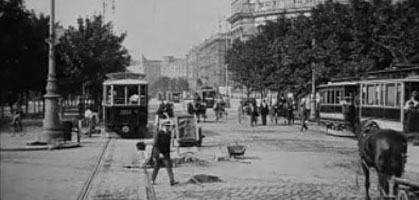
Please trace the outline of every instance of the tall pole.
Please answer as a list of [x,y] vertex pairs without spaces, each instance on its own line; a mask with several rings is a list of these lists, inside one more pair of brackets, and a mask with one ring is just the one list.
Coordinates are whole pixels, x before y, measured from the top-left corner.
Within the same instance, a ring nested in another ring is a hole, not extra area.
[[[315,86],[316,78],[315,79],[316,74],[316,70],[314,61],[313,59],[311,63],[312,77],[312,90],[311,97],[310,114],[310,120],[315,120],[316,118],[316,90]],[[312,39],[312,46],[313,52],[314,54],[315,39]],[[314,58],[315,57],[311,58],[314,59]]]
[[50,33],[49,44],[49,56],[48,75],[46,89],[46,94],[44,95],[45,101],[45,112],[43,124],[43,136],[46,141],[50,147],[54,147],[57,138],[62,138],[63,133],[60,121],[58,115],[58,100],[59,96],[57,93],[58,91],[56,82],[55,61],[55,48],[54,50],[55,42],[55,0],[51,0],[51,7],[50,26],[49,35]]
[[[230,96],[229,85],[228,68],[228,64],[225,64],[225,74],[226,80],[225,79],[226,94],[228,103],[230,106]],[[226,27],[225,40],[225,52],[224,56],[226,56],[229,47],[230,37],[230,32],[228,31],[228,27],[227,20],[225,20]]]

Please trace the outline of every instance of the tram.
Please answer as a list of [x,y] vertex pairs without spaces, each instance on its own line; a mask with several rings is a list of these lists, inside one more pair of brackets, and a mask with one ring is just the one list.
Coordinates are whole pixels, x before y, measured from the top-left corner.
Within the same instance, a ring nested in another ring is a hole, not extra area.
[[201,99],[204,104],[205,102],[206,108],[213,108],[214,105],[216,100],[217,94],[217,90],[211,87],[204,87],[197,91],[198,95]]
[[172,102],[176,103],[180,103],[180,102],[182,99],[182,92],[174,92],[172,91],[167,93],[168,97],[167,99]]
[[102,104],[103,110],[104,132],[110,137],[115,137],[134,138],[145,137],[148,118],[148,82],[144,80],[145,76],[144,74],[139,74],[124,72],[119,73],[112,73],[106,75],[108,79],[103,84],[103,100]]
[[341,136],[355,136],[350,132],[344,119],[344,112],[350,102],[354,103],[356,108],[357,114],[360,120],[372,119],[382,128],[389,128],[409,134],[419,136],[419,110],[409,110],[404,109],[406,103],[414,91],[419,92],[419,67],[410,65],[408,66],[400,66],[378,71],[369,72],[366,77],[358,78],[348,78],[336,79],[326,84],[321,85],[317,87],[320,98],[318,109],[320,119],[319,122],[327,127],[326,132],[333,134],[337,134]]

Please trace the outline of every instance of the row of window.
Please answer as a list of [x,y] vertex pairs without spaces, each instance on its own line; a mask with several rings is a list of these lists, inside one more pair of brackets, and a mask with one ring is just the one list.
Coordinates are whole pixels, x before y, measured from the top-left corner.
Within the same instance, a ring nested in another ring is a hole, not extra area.
[[105,93],[104,97],[105,101],[107,104],[116,105],[146,105],[147,103],[147,86],[145,85],[108,85],[103,89],[105,89]]
[[[401,83],[381,83],[379,84],[366,84],[361,86],[362,96],[361,100],[363,105],[389,106],[401,106]],[[359,98],[359,96],[343,88],[331,88],[320,92],[320,98],[321,96],[320,102],[323,104],[341,104],[345,102],[348,102],[352,100],[351,98],[355,98]],[[357,99],[354,101],[358,101]]]
[[386,84],[374,84],[362,85],[361,90],[363,95],[362,96],[362,103],[366,105],[371,105],[392,106],[400,106],[401,102],[401,84],[399,83],[390,83]]

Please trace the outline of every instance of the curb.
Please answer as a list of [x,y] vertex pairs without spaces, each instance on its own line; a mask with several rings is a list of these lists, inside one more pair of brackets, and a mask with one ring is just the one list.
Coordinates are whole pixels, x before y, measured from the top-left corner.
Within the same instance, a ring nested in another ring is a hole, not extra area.
[[68,149],[72,148],[83,147],[79,144],[67,144],[65,145],[61,145],[54,147],[50,147],[47,145],[32,147],[26,147],[8,148],[0,148],[0,151],[10,152],[17,151],[36,151],[49,150],[53,150]]

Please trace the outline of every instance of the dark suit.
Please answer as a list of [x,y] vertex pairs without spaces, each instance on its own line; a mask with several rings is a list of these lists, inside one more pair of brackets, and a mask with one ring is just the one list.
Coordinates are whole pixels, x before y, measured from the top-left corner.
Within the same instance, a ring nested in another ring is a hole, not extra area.
[[161,153],[163,156],[163,162],[166,167],[170,181],[171,184],[174,183],[174,177],[172,169],[172,164],[170,156],[170,145],[171,135],[170,131],[160,130],[154,136],[154,141],[152,153],[154,167],[151,179],[153,183],[154,183],[158,173],[161,163],[159,162],[160,158],[159,158]]
[[266,125],[267,117],[268,112],[269,114],[269,108],[267,104],[266,103],[262,103],[260,106],[260,111],[262,120],[262,124],[265,125]]

